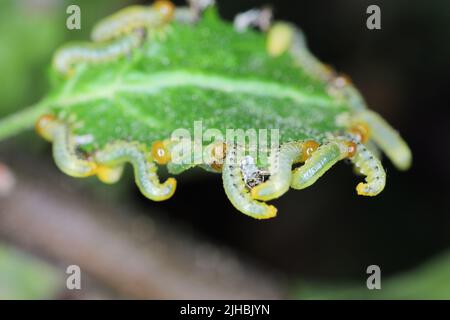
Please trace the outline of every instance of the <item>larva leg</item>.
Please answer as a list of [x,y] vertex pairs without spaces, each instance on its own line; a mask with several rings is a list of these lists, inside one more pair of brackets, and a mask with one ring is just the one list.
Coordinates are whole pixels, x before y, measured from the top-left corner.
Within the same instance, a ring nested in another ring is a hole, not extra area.
[[319,61],[314,55],[312,55],[307,46],[305,38],[301,30],[292,24],[284,22],[278,22],[271,27],[268,34],[267,45],[267,50],[270,55],[276,57],[281,55],[289,51],[293,57],[300,66],[309,73],[319,79],[326,81],[330,80],[334,74],[333,70],[328,66]]
[[222,173],[224,188],[227,195],[233,205],[240,211],[247,215],[257,219],[268,219],[276,216],[277,209],[270,205],[252,199],[250,193],[243,180],[240,168],[240,161],[242,160],[237,157],[238,151],[238,147],[234,144],[227,144],[227,149],[226,156]]
[[155,2],[152,6],[141,6],[137,5],[126,8],[99,22],[93,29],[91,37],[94,42],[106,42],[120,37],[138,29],[153,29],[161,27],[165,25],[172,20],[175,10],[175,6],[169,1],[164,1],[160,0]]
[[315,151],[312,154],[310,158],[306,160],[302,166],[294,170],[291,183],[291,187],[295,189],[303,189],[312,185],[327,171],[336,163],[341,160],[352,155],[355,150],[355,144],[351,142],[347,142],[336,139],[321,146]]
[[95,159],[98,164],[112,167],[116,167],[128,162],[133,165],[136,183],[143,194],[148,198],[155,201],[162,201],[168,199],[174,194],[176,186],[176,181],[173,177],[161,184],[157,175],[157,167],[150,154],[143,145],[127,142],[117,142],[107,146],[102,150],[98,151],[95,155]]
[[70,45],[62,48],[57,51],[53,59],[53,65],[56,70],[62,74],[69,75],[73,72],[76,65],[80,63],[90,63],[92,64],[110,61],[126,55],[132,52],[132,50],[140,46],[144,37],[141,32],[133,32],[126,36],[104,44],[88,44]]
[[68,175],[74,177],[88,177],[96,174],[97,167],[95,163],[81,158],[76,154],[76,147],[69,129],[69,126],[57,120],[52,116],[45,115],[39,119],[36,125],[37,131],[45,138],[53,142],[53,155],[55,162],[59,169]]
[[367,124],[371,132],[371,138],[389,158],[393,162],[395,166],[401,170],[405,170],[410,167],[412,160],[412,155],[408,146],[396,130],[391,127],[380,115],[370,110],[365,110],[356,114],[353,118],[357,121],[361,121]]
[[312,152],[316,150],[319,145],[313,141],[306,141],[304,142],[291,142],[283,144],[280,149],[272,152],[269,159],[270,166],[269,169],[270,177],[268,181],[254,187],[251,191],[252,197],[255,199],[267,201],[269,200],[276,199],[289,190],[292,178],[292,165],[297,162],[302,162],[306,160]]
[[356,188],[358,194],[366,196],[375,196],[381,192],[385,188],[386,174],[381,163],[379,159],[372,154],[363,144],[357,142],[356,144],[357,146],[356,151],[350,159],[360,173],[366,176],[366,183],[359,183]]

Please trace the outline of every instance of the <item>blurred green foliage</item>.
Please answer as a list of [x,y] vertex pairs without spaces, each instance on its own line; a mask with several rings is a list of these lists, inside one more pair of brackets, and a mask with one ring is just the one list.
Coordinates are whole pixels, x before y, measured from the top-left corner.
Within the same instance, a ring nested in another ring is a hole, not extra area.
[[[50,66],[52,56],[57,47],[69,40],[87,38],[91,27],[98,19],[107,15],[119,8],[128,5],[129,1],[112,0],[108,1],[93,1],[85,0],[67,1],[44,0],[40,1],[22,0],[18,1],[12,0],[0,0],[0,7],[0,117],[34,103],[42,97],[48,88],[46,73]],[[78,4],[82,11],[82,30],[67,30],[66,25],[66,9],[69,4]]]
[[[57,27],[58,21],[44,11],[35,11],[25,7],[23,2],[8,0],[3,0],[0,4],[0,64],[2,72],[0,74],[0,113],[3,115],[12,111],[18,108],[22,105],[30,103],[37,98],[38,92],[42,92],[44,80],[42,76],[44,72],[46,61],[48,61],[52,51],[60,40],[63,35]],[[41,76],[39,80],[39,73]]]
[[[99,19],[129,4],[129,1],[117,0],[100,1],[78,0],[73,1],[67,0],[62,1],[58,0],[0,0],[0,117],[23,108],[38,101],[48,89],[49,85],[47,74],[50,67],[53,52],[66,41],[82,39],[87,39],[92,25]],[[55,269],[49,265],[9,247],[5,247],[0,242],[0,299],[43,299],[54,298],[61,286],[63,271]],[[66,9],[69,4],[76,4],[80,6],[82,11],[82,30],[67,30],[66,25]],[[28,143],[27,139],[21,139],[19,143]]]
[[57,293],[61,288],[63,272],[57,270],[49,265],[30,256],[16,250],[10,247],[5,246],[0,243],[0,299],[47,299],[54,298]]
[[411,271],[400,274],[384,281],[381,277],[381,290],[368,290],[364,279],[360,285],[348,285],[350,284],[334,285],[314,284],[300,283],[297,290],[294,294],[296,298],[303,299],[450,299],[450,252],[447,253],[434,259],[427,263]]

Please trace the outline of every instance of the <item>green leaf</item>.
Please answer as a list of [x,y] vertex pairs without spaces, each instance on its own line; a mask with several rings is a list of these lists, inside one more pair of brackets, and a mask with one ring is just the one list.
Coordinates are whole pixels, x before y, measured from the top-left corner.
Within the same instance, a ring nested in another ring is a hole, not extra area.
[[[149,144],[153,141],[169,137],[172,131],[178,128],[192,129],[194,121],[203,119],[204,129],[217,128],[223,130],[227,128],[283,128],[282,141],[306,139],[312,129],[317,134],[336,130],[335,116],[348,108],[344,103],[333,100],[326,91],[326,84],[317,80],[298,67],[290,55],[286,54],[278,58],[272,58],[266,53],[266,36],[253,30],[238,34],[230,24],[221,21],[211,10],[200,23],[190,26],[175,23],[160,35],[152,37],[131,55],[112,62],[93,65],[80,64],[74,76],[67,80],[57,73],[53,74],[55,86],[44,102],[16,117],[19,123],[10,125],[20,129],[46,110],[53,112],[62,119],[76,124],[74,133],[78,135],[92,135],[93,142],[81,147],[87,151],[91,151],[115,140],[134,140]],[[11,129],[0,126],[0,137]]]
[[129,57],[125,57],[111,63],[79,66],[74,77],[66,81],[61,78],[58,87],[53,90],[47,103],[58,117],[74,124],[75,135],[88,135],[93,137],[92,142],[81,147],[88,152],[103,147],[108,143],[118,140],[140,141],[148,145],[155,141],[167,138],[177,128],[193,129],[194,121],[203,120],[204,129],[217,128],[224,132],[226,128],[283,128],[282,141],[307,139],[309,130],[320,133],[336,130],[335,116],[346,109],[345,105],[336,103],[326,92],[325,84],[316,80],[297,67],[293,59],[287,54],[275,59],[266,53],[266,40],[263,34],[251,31],[239,34],[230,26],[211,13],[198,24],[191,26],[174,24],[162,35],[152,37]]

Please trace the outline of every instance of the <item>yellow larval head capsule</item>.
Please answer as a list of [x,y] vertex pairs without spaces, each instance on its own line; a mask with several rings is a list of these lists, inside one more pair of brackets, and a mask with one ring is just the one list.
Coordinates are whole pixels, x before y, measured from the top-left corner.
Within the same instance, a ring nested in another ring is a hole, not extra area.
[[116,183],[120,178],[122,174],[123,170],[123,166],[115,167],[111,167],[103,165],[97,165],[96,172],[97,176],[99,180],[105,183],[110,184]]
[[347,147],[347,156],[348,158],[352,158],[355,154],[357,150],[357,144],[351,141],[350,141],[346,143]]
[[164,0],[159,0],[154,3],[154,8],[164,17],[166,22],[171,20],[174,14],[175,8],[174,4],[172,2]]
[[370,129],[367,124],[360,122],[355,124],[350,128],[350,132],[358,138],[358,139],[361,143],[365,143],[369,140],[370,136]]
[[274,57],[278,57],[287,51],[291,46],[294,38],[294,33],[291,26],[286,23],[276,23],[269,31],[267,41],[267,50],[270,55]]
[[51,124],[55,122],[56,118],[55,116],[50,114],[47,114],[42,116],[36,121],[35,128],[37,133],[45,139],[49,141],[53,141],[53,138],[51,130]]
[[319,148],[320,144],[317,142],[312,140],[308,140],[303,143],[303,147],[302,154],[300,161],[300,162],[304,162],[311,157],[313,152]]
[[154,161],[159,164],[161,165],[165,165],[166,164],[171,160],[171,156],[164,143],[164,142],[160,141],[156,141],[152,146],[151,151],[151,155]]
[[213,147],[212,152],[212,158],[215,160],[211,163],[211,167],[215,170],[221,172],[223,167],[223,162],[225,158],[226,152],[226,144],[224,143],[218,143]]

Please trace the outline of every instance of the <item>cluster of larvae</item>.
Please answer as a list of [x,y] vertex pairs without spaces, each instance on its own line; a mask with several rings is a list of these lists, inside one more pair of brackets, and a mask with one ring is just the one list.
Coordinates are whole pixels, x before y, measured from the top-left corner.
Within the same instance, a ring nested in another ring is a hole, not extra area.
[[[240,14],[237,20],[236,32],[251,26],[260,26],[267,31],[267,51],[270,56],[276,57],[289,52],[301,68],[314,77],[328,84],[330,94],[347,101],[354,111],[338,120],[348,129],[339,133],[330,132],[325,139],[287,142],[270,151],[268,167],[260,169],[245,155],[246,151],[238,144],[225,141],[217,141],[203,148],[201,166],[212,172],[221,172],[225,191],[234,206],[243,213],[257,219],[267,219],[275,216],[277,211],[275,207],[266,203],[281,196],[290,189],[303,189],[311,185],[337,162],[343,159],[349,159],[360,174],[365,175],[365,181],[356,186],[358,195],[374,196],[380,193],[385,186],[386,174],[379,159],[379,148],[385,153],[399,169],[407,169],[411,162],[411,153],[407,145],[393,128],[375,112],[368,110],[363,99],[348,78],[336,74],[333,69],[321,63],[308,51],[302,32],[292,24],[281,22],[268,25],[267,10],[257,11],[253,10],[248,14]],[[70,134],[69,127],[52,115],[44,115],[37,121],[36,130],[45,138],[53,142],[53,154],[59,169],[72,176],[83,177],[95,175],[104,183],[114,183],[120,178],[125,163],[131,163],[134,168],[137,185],[145,196],[156,201],[166,200],[174,194],[177,181],[172,177],[161,183],[157,175],[157,165],[167,165],[170,173],[178,174],[194,166],[197,161],[185,162],[173,158],[173,149],[180,146],[172,140],[157,141],[150,147],[137,142],[115,142],[85,157],[78,156],[75,138]],[[101,63],[122,57],[141,45],[145,39],[174,20],[184,23],[196,23],[204,6],[196,0],[190,7],[175,8],[169,1],[158,1],[151,6],[136,6],[125,9],[99,23],[92,32],[92,44],[72,45],[61,48],[55,55],[53,63],[56,70],[70,78],[79,63]],[[186,158],[192,159],[193,154],[186,154]]]

